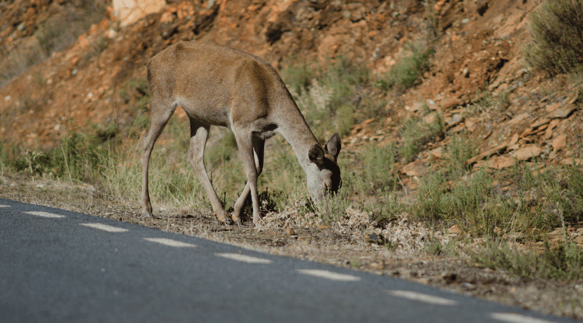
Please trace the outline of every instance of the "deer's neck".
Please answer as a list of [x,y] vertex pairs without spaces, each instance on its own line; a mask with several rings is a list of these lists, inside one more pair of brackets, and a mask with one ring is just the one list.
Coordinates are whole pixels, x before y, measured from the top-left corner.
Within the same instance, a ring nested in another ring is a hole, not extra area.
[[308,172],[309,158],[309,151],[312,146],[319,143],[309,127],[305,119],[293,100],[280,116],[281,121],[279,123],[278,128],[280,133],[292,147],[299,162],[304,171]]

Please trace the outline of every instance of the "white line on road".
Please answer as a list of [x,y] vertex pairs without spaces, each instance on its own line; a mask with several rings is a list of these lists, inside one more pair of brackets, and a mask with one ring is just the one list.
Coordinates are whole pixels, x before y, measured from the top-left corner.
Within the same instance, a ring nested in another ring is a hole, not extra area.
[[420,293],[410,291],[400,290],[390,290],[389,293],[394,296],[405,298],[412,300],[431,304],[440,305],[446,305],[451,306],[457,304],[457,302],[453,300],[448,299]]
[[345,274],[342,274],[325,270],[309,269],[297,269],[296,271],[301,274],[308,275],[321,278],[338,281],[358,281],[362,278],[359,277]]
[[549,321],[535,318],[527,316],[511,313],[492,313],[491,316],[494,319],[501,321],[512,323],[552,323],[552,321]]
[[260,258],[245,255],[241,254],[229,253],[218,253],[214,255],[233,260],[250,263],[264,264],[268,264],[272,262],[271,260]]
[[196,247],[196,245],[182,242],[170,239],[162,238],[144,238],[144,240],[157,243],[168,246],[177,247]]
[[120,232],[125,232],[129,230],[121,228],[98,223],[81,223],[81,225],[97,229],[109,232],[115,233]]
[[42,217],[51,218],[65,218],[65,216],[57,214],[41,211],[29,211],[27,212],[23,212],[25,213]]
[[4,205],[0,204],[0,208],[9,207],[11,206],[8,205]]

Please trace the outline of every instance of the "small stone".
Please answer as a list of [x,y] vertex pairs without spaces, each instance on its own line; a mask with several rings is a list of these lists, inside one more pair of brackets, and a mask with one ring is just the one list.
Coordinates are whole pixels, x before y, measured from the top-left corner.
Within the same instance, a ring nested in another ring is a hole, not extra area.
[[560,135],[553,140],[552,145],[554,151],[557,151],[565,147],[566,145],[566,139],[567,139],[566,135]]
[[487,164],[489,168],[497,169],[501,169],[511,167],[515,164],[515,160],[512,158],[503,156],[503,157],[494,158],[489,160]]
[[11,100],[11,95],[10,97],[9,95],[5,97],[4,100],[6,102],[7,102]]
[[409,176],[419,176],[423,175],[427,173],[429,169],[423,160],[419,160],[412,162],[403,167],[402,172]]
[[382,235],[374,233],[366,233],[364,236],[366,242],[379,245],[385,243],[385,240],[383,236],[382,238]]
[[549,113],[553,112],[558,109],[561,105],[561,103],[557,103],[550,105],[546,107],[547,114],[548,113]]
[[576,110],[576,106],[572,105],[567,105],[556,110],[551,114],[550,115],[551,118],[556,118],[563,119],[569,116],[572,112]]
[[542,149],[538,146],[534,144],[532,145],[528,145],[519,149],[513,153],[513,157],[520,161],[524,161],[530,159],[534,157],[538,157],[542,152]]
[[433,112],[423,117],[423,121],[427,124],[431,124],[435,121],[437,117],[437,113],[435,112]]
[[443,151],[442,147],[439,147],[430,151],[430,155],[438,159],[442,159],[443,157]]
[[453,226],[448,229],[448,233],[451,234],[461,234],[463,232],[461,228],[457,225],[455,225]]
[[296,233],[294,229],[292,228],[286,228],[285,231],[285,233],[289,236],[295,235]]
[[448,122],[448,126],[452,127],[460,123],[463,119],[462,115],[457,113],[452,116],[452,117]]

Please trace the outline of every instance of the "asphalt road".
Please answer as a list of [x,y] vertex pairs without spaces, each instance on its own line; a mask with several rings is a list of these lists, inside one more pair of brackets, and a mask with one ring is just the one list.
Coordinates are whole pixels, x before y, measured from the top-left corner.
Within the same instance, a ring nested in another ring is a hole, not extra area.
[[0,322],[303,322],[574,322],[569,319],[543,315],[393,278],[353,271],[328,265],[265,254],[211,241],[68,211],[0,199]]

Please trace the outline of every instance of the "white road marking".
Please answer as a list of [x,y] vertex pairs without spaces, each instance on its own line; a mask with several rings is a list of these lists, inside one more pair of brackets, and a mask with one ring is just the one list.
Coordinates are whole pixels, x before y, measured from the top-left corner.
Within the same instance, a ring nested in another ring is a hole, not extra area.
[[457,304],[457,302],[453,300],[448,299],[430,295],[411,291],[399,290],[390,290],[388,293],[394,296],[405,298],[412,300],[431,304],[440,305],[444,305],[451,306]]
[[296,271],[302,274],[308,275],[321,278],[338,281],[358,281],[362,278],[359,277],[345,274],[342,274],[325,270],[309,269],[297,269]]
[[120,232],[125,232],[129,230],[121,228],[120,228],[103,224],[99,223],[81,223],[81,225],[97,229],[109,232],[115,233]]
[[182,242],[170,239],[162,238],[144,238],[144,240],[145,240],[158,243],[163,245],[175,247],[196,247],[196,245]]
[[65,218],[65,216],[57,214],[41,211],[29,211],[27,212],[23,212],[25,213],[42,217],[51,218]]
[[271,260],[249,256],[241,254],[231,253],[220,253],[215,254],[215,255],[233,260],[250,263],[263,264],[268,264],[272,262]]
[[512,323],[552,323],[552,321],[549,321],[535,318],[527,316],[511,313],[492,313],[491,316],[494,319],[501,321]]
[[11,207],[8,205],[4,205],[0,204],[0,208],[7,207]]

